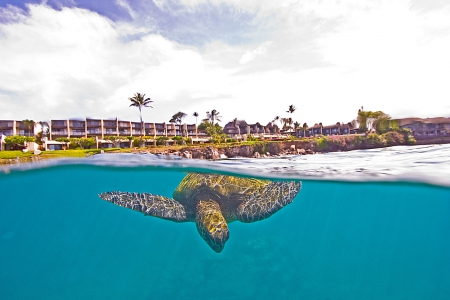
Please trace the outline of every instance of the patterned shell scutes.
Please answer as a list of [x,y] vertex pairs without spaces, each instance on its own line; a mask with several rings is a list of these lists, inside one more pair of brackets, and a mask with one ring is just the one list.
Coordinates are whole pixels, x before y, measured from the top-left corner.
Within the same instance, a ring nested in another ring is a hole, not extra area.
[[150,194],[151,193],[136,193],[113,191],[100,194],[99,195],[102,199],[113,203],[117,205],[135,210],[144,213],[144,214],[153,216],[178,222],[188,221],[184,207],[179,203],[173,199],[162,196]]
[[301,182],[291,181],[284,182],[280,181],[281,182],[273,182],[264,189],[259,190],[245,196],[244,201],[237,209],[237,218],[242,222],[255,222],[267,218],[288,204],[292,202],[295,196],[297,195],[301,188]]
[[178,201],[188,200],[198,192],[199,188],[207,188],[215,192],[216,194],[227,197],[233,195],[245,195],[264,188],[271,183],[271,181],[252,178],[244,178],[231,176],[194,173],[188,173],[173,193],[173,198]]

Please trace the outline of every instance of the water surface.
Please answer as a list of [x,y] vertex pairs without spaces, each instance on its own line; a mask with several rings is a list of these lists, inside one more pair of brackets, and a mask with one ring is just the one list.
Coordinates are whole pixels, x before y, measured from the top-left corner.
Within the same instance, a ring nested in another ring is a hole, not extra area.
[[[448,177],[450,152],[447,146],[421,147],[417,146],[273,159],[244,159],[209,162],[174,160],[168,161],[144,155],[105,155],[86,160],[47,163],[40,168],[25,166],[0,173],[0,299],[203,299],[207,298],[226,299],[450,299],[450,186]],[[154,193],[169,196],[188,171],[217,172],[269,177],[275,179],[297,178],[303,181],[302,190],[293,202],[266,220],[248,224],[234,222],[229,224],[230,237],[222,253],[214,253],[198,234],[194,223],[175,223],[143,215],[101,200],[97,193],[113,190]]]

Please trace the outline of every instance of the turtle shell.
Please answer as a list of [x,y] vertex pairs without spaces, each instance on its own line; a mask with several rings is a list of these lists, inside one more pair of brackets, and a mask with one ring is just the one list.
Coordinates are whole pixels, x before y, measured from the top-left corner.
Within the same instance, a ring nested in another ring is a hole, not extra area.
[[174,199],[184,205],[194,205],[199,199],[204,197],[215,200],[220,204],[226,201],[235,201],[239,202],[240,195],[246,195],[254,192],[254,191],[263,189],[272,182],[271,181],[252,178],[244,178],[231,176],[193,173],[189,173],[181,182],[173,194]]

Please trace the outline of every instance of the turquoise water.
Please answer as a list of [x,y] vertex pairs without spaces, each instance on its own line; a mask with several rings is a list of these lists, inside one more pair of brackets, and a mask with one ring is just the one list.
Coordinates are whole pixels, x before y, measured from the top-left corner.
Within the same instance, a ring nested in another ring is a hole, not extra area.
[[[130,167],[72,163],[0,174],[0,299],[299,299],[450,299],[450,187],[409,182],[360,180],[360,182],[324,181],[303,177],[303,188],[293,202],[266,220],[248,224],[236,222],[229,224],[230,237],[222,253],[214,253],[198,234],[194,223],[175,223],[143,215],[101,200],[97,193],[113,190],[145,192],[170,196],[188,170],[160,161],[157,166]],[[279,159],[267,161],[266,171],[278,164],[282,170],[300,161]],[[256,163],[244,160],[218,163],[240,165],[234,171],[253,168]]]

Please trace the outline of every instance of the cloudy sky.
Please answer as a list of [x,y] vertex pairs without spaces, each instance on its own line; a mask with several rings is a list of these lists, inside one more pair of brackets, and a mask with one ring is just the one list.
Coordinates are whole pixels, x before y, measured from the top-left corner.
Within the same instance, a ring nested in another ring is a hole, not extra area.
[[113,118],[138,121],[138,109],[129,107],[129,98],[136,92],[144,93],[154,101],[153,108],[143,109],[144,121],[167,122],[178,110],[187,113],[186,123],[196,123],[192,113],[196,110],[203,119],[206,111],[216,109],[222,114],[222,125],[235,118],[266,124],[276,116],[287,117],[286,111],[291,103],[297,108],[292,117],[299,122],[331,124],[352,121],[361,105],[366,110],[381,110],[395,117],[416,117],[450,116],[450,1],[445,0],[227,0],[104,0],[0,0],[0,119],[26,119],[43,120],[80,117]]

